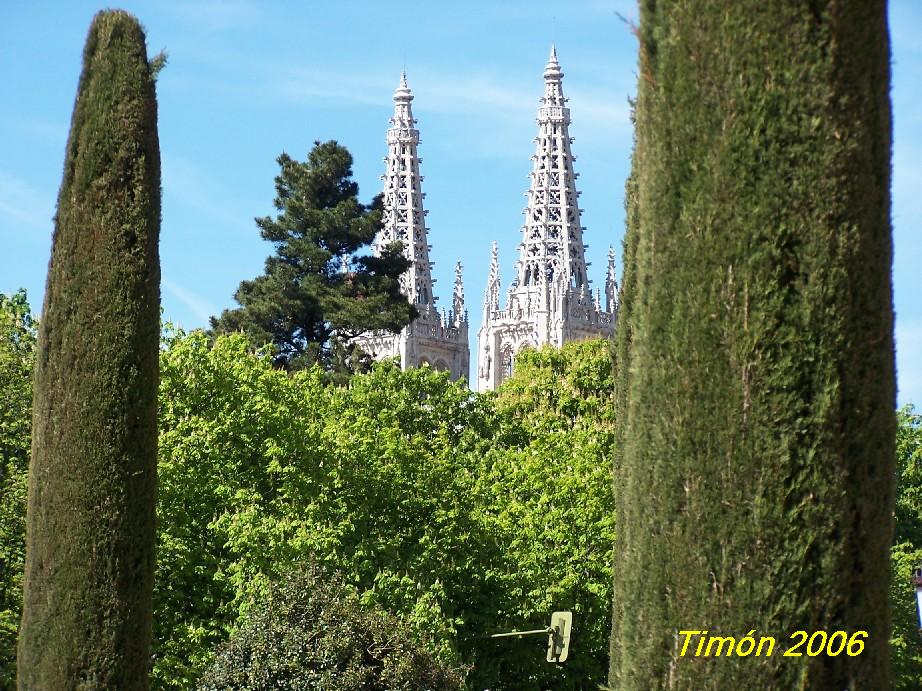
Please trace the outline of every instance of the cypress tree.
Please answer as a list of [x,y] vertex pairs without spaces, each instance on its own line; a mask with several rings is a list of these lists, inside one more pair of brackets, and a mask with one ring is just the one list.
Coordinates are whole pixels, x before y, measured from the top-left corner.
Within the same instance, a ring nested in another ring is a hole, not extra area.
[[[885,2],[756,0],[662,2],[645,0],[641,3],[639,83],[619,345],[618,401],[622,428],[617,470],[619,516],[610,684],[617,689],[889,688],[887,587],[893,489],[895,383],[891,276],[889,42]],[[754,629],[755,640],[772,635],[778,642],[771,656],[696,657],[697,636],[683,657],[684,629],[740,639]],[[796,631],[868,631],[863,653],[783,656]]]
[[18,653],[19,688],[46,691],[58,689],[147,689],[155,535],[159,297],[160,166],[154,71],[147,59],[144,32],[134,17],[122,11],[103,11],[94,18],[86,43],[58,202],[36,364],[32,456],[29,478],[24,606]]

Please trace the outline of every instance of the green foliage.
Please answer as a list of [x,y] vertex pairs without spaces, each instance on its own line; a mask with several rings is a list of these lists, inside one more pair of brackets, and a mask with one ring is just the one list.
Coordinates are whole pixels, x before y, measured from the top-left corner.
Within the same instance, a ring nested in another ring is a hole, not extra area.
[[916,605],[915,589],[911,581],[912,572],[922,566],[922,422],[910,405],[899,411],[896,448],[897,492],[895,511],[895,528],[891,560],[890,600],[893,611],[893,628],[890,638],[890,647],[894,676],[894,688],[902,690],[917,689],[922,675],[922,642]]
[[477,663],[470,676],[471,688],[538,689],[586,689],[603,681],[606,675],[614,533],[611,463],[614,429],[612,399],[612,370],[608,341],[594,340],[523,352],[517,359],[515,371],[498,390],[489,437],[484,440],[480,464],[475,471],[474,502],[490,534],[496,535],[501,548],[498,563],[492,569],[494,601],[484,625],[488,632],[546,627],[552,610],[573,610],[574,620],[571,657],[563,667],[546,664],[544,654],[545,638],[495,640],[475,646]]
[[[460,472],[457,478],[449,456],[467,417],[478,414],[468,392],[429,369],[402,373],[393,366],[383,366],[345,388],[324,386],[322,373],[316,368],[289,375],[273,368],[270,354],[247,355],[248,342],[241,336],[219,337],[212,348],[201,333],[172,338],[162,363],[160,542],[157,589],[157,659],[154,676],[162,685],[179,689],[196,676],[208,659],[209,642],[220,640],[232,626],[244,620],[254,598],[293,565],[310,556],[345,573],[360,589],[364,602],[400,611],[417,630],[433,631],[445,656],[452,657],[451,584],[466,587],[458,566],[452,569],[443,557],[455,552],[471,557],[479,548],[473,528],[464,527],[467,498]],[[188,608],[189,590],[199,593]]]
[[[241,336],[219,337],[211,348],[204,333],[180,334],[168,332],[161,358],[161,386],[158,515],[160,523],[155,587],[154,684],[160,688],[189,689],[210,659],[212,646],[225,638],[231,626],[237,622],[251,588],[266,584],[265,576],[250,584],[240,562],[239,542],[225,528],[256,511],[264,515],[265,507],[277,498],[279,485],[286,479],[311,486],[311,469],[317,465],[318,416],[312,393],[322,390],[313,371],[293,378],[273,368],[270,354],[249,355],[247,341]],[[248,573],[273,572],[263,557],[254,554]],[[307,472],[301,478],[291,469],[283,474],[281,466],[297,458]],[[268,540],[272,527],[268,520],[259,530]]]
[[[610,684],[618,689],[694,688],[889,688],[887,588],[893,490],[894,378],[891,274],[889,57],[885,2],[645,2],[640,3],[640,57],[632,179],[629,183],[624,291],[619,327],[617,403],[622,434],[618,462],[618,536]],[[783,637],[795,630],[869,630],[869,643],[860,656],[730,658],[714,665],[676,654],[675,629],[745,632],[752,630]]]
[[345,148],[333,141],[316,143],[303,164],[283,153],[277,158],[282,172],[275,178],[277,218],[257,218],[262,238],[275,244],[275,253],[266,260],[265,273],[253,280],[242,282],[234,297],[241,306],[211,320],[212,328],[219,333],[245,332],[254,348],[271,342],[276,348],[276,363],[289,369],[303,368],[319,362],[329,369],[342,360],[332,355],[334,331],[344,341],[367,330],[390,330],[396,333],[418,315],[400,291],[399,277],[409,266],[399,242],[385,249],[381,256],[355,256],[372,242],[381,222],[382,207],[380,195],[368,207],[357,202],[358,186],[352,179],[352,157]]
[[[253,599],[266,597],[266,583],[279,579],[307,553],[322,555],[330,566],[346,569],[364,607],[390,607],[446,661],[462,659],[476,666],[469,672],[469,688],[593,688],[605,659],[605,621],[610,600],[611,484],[607,468],[614,413],[606,403],[611,379],[604,344],[593,342],[521,354],[515,373],[494,396],[470,395],[429,370],[402,373],[391,367],[353,380],[354,394],[319,385],[319,372],[290,377],[272,367],[270,354],[250,355],[243,337],[218,338],[211,347],[204,334],[178,335],[167,330],[161,360],[159,533],[156,590],[154,687],[192,689],[213,660],[213,649],[250,616],[269,616]],[[914,688],[919,677],[920,651],[909,572],[922,560],[919,543],[922,432],[910,409],[899,413],[897,522],[892,559],[893,655],[896,688]],[[23,297],[0,298],[0,402],[17,402],[4,410],[2,448],[12,451],[19,480],[6,483],[24,488],[28,445],[31,356],[35,332]],[[559,670],[544,662],[543,637],[486,641],[476,635],[545,625],[548,611],[575,609],[573,657]],[[0,550],[22,559],[25,496],[18,502],[0,502]],[[4,597],[7,651],[14,645],[21,571],[0,570]],[[314,495],[311,513],[304,521],[303,503],[262,508],[284,485],[287,497]],[[401,449],[401,439],[415,440],[410,453],[386,464],[373,462]],[[15,669],[3,658],[0,688],[14,688]],[[307,550],[296,539],[280,547],[285,523],[290,533],[298,527]],[[321,473],[339,454],[349,454],[350,460]],[[445,460],[429,472],[428,465],[436,448]],[[297,456],[310,459],[303,467],[284,459]],[[434,425],[429,446],[424,442],[428,425]],[[272,545],[254,545],[265,537]]]
[[160,165],[155,91],[142,29],[134,17],[122,11],[104,11],[95,16],[87,38],[58,202],[51,258],[37,348],[22,622],[18,642],[18,683],[20,689],[106,688],[147,689],[155,535],[157,373],[159,333],[159,291]]
[[[287,374],[272,367],[271,353],[248,354],[249,345],[243,336],[218,337],[211,346],[204,333],[170,335],[161,357],[160,548],[158,559],[155,681],[160,688],[189,688],[209,663],[212,645],[260,611],[255,603],[291,568],[309,558],[344,574],[365,605],[395,612],[447,664],[471,663],[471,687],[500,689],[583,688],[604,677],[605,637],[610,587],[611,487],[607,458],[613,420],[607,405],[611,368],[604,344],[575,344],[563,350],[527,354],[498,397],[476,395],[429,367],[402,372],[390,362],[351,380],[349,387],[329,387],[318,368]],[[481,636],[515,628],[544,626],[551,610],[573,608],[578,618],[573,660],[559,670],[545,663],[542,641],[486,641]]]
[[352,691],[359,688],[373,691],[458,690],[464,688],[464,670],[441,663],[426,648],[426,640],[419,640],[406,630],[405,623],[382,609],[364,604],[340,576],[310,565],[295,571],[256,604],[253,614],[219,651],[215,661],[198,684],[200,691],[267,691],[277,689],[331,691]]
[[16,687],[16,643],[22,608],[22,578],[24,563],[28,463],[31,443],[32,377],[36,336],[36,330],[24,290],[10,296],[0,294],[0,689],[7,691]]

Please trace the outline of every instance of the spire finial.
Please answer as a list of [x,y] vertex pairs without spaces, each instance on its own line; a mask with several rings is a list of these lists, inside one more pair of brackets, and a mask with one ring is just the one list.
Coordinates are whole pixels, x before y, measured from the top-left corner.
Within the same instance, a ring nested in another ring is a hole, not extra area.
[[401,72],[400,82],[394,93],[394,98],[395,103],[408,103],[413,100],[413,96],[407,83],[405,70]]
[[559,81],[564,76],[558,61],[555,45],[552,43],[548,62],[545,68],[544,77],[547,80],[552,80]]

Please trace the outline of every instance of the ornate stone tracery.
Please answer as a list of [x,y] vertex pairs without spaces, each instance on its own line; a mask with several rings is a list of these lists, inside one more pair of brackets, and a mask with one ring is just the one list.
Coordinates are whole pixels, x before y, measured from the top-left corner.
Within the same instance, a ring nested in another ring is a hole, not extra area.
[[535,347],[548,343],[559,347],[566,341],[613,335],[617,317],[616,286],[613,250],[609,251],[605,291],[605,310],[601,310],[599,290],[594,299],[590,290],[578,199],[575,181],[578,176],[573,170],[572,139],[569,135],[570,113],[562,88],[563,75],[553,46],[544,72],[545,90],[537,115],[538,132],[526,208],[519,259],[516,263],[516,276],[508,291],[506,308],[501,311],[499,303],[500,284],[497,246],[493,243],[489,278],[485,292],[483,324],[478,334],[478,390],[494,389],[512,372],[516,355],[525,347]]
[[385,246],[396,241],[404,242],[404,254],[413,263],[400,279],[401,291],[412,300],[420,316],[397,335],[385,332],[375,332],[358,337],[355,342],[375,359],[398,357],[403,368],[425,365],[450,372],[451,379],[467,382],[469,369],[468,316],[465,307],[460,263],[456,264],[452,308],[448,315],[439,312],[436,306],[429,256],[428,233],[424,220],[427,213],[424,209],[418,153],[419,135],[411,107],[413,96],[406,82],[406,75],[402,73],[400,83],[394,94],[395,109],[387,133],[388,155],[385,160],[383,227],[374,241],[373,251],[379,256]]

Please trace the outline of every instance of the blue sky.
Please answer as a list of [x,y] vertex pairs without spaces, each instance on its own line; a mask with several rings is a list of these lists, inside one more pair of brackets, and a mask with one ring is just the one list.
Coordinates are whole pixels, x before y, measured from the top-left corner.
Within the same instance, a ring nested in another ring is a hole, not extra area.
[[[158,82],[163,173],[162,298],[166,318],[187,328],[206,326],[208,316],[234,305],[232,295],[240,281],[259,274],[272,247],[261,240],[252,218],[273,213],[275,159],[282,150],[302,160],[315,140],[336,139],[350,149],[363,201],[380,191],[387,123],[401,69],[406,69],[421,133],[420,151],[439,305],[450,306],[454,260],[462,260],[472,329],[472,363],[492,240],[498,241],[504,288],[512,277],[536,128],[534,120],[550,42],[556,42],[573,119],[571,128],[593,285],[603,285],[606,248],[613,244],[619,257],[623,232],[623,191],[631,144],[628,99],[635,89],[635,40],[618,15],[636,20],[636,4],[627,0],[476,2],[317,2],[200,1],[123,2],[146,25],[150,54],[166,48],[170,59]],[[0,0],[0,293],[27,288],[34,310],[40,309],[64,149],[87,27],[99,5],[78,0],[40,3]],[[890,4],[893,59],[894,147],[893,212],[895,250],[894,265],[899,401],[922,403],[922,299],[918,277],[922,267],[922,100],[919,95],[922,66],[922,3],[903,0]]]

